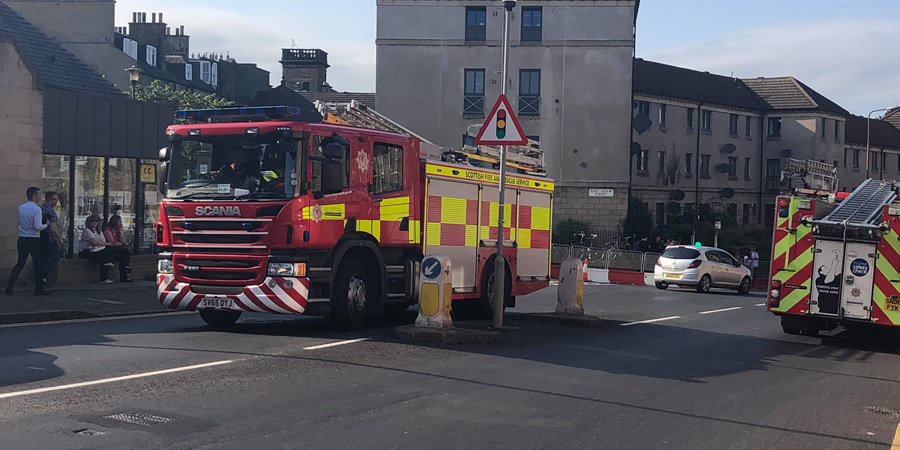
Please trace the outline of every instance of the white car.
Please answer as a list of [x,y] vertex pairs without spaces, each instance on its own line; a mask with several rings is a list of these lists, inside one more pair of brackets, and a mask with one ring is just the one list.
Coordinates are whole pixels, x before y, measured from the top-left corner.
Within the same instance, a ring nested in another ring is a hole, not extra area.
[[709,292],[711,287],[724,288],[735,288],[741,294],[746,294],[750,292],[751,284],[751,271],[726,251],[712,247],[682,246],[669,246],[659,258],[654,271],[654,279],[657,289],[665,289],[670,285],[695,287],[698,292],[703,293]]

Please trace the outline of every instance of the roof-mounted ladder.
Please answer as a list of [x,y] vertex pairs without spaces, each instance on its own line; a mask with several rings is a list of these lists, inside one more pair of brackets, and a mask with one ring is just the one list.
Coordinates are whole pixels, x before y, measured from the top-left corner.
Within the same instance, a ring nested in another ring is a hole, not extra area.
[[853,225],[873,225],[880,222],[884,205],[892,203],[898,196],[893,182],[869,179],[859,186],[830,213],[818,223]]

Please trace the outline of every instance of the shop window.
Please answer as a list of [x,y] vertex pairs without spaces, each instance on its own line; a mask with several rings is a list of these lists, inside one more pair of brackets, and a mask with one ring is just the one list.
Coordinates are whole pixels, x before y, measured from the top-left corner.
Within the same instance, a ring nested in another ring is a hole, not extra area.
[[136,159],[108,158],[109,170],[108,174],[109,182],[109,189],[104,218],[107,219],[115,214],[122,218],[125,240],[129,245],[133,244],[136,220],[135,200],[136,186]]
[[104,158],[98,157],[75,156],[74,200],[73,205],[74,213],[72,227],[74,231],[74,239],[76,240],[80,237],[85,225],[85,220],[91,215],[97,215],[102,221],[104,213],[104,181],[106,169]]
[[374,161],[373,170],[374,194],[377,195],[391,192],[403,190],[403,150],[401,146],[390,144],[386,144],[375,142],[373,151]]

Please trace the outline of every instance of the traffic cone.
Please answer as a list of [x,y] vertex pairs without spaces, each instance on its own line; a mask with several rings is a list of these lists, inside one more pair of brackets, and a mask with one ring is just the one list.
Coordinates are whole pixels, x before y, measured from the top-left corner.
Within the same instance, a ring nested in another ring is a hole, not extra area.
[[584,261],[583,274],[583,281],[587,282],[588,280],[589,282],[588,277],[587,271],[588,267],[588,260],[586,257]]

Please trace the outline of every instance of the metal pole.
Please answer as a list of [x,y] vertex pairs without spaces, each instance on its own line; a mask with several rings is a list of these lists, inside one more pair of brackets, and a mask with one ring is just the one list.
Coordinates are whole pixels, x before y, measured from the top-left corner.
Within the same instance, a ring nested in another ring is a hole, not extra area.
[[[505,274],[503,253],[504,233],[504,219],[505,185],[507,150],[507,146],[503,145],[500,148],[500,171],[497,234],[497,252],[495,260],[495,280],[493,304],[492,324],[494,328],[501,328],[503,324],[503,317],[505,300]],[[510,15],[517,2],[514,1],[503,1],[505,10],[503,48],[503,56],[501,76],[501,93],[506,95],[509,42],[509,27]]]
[[871,114],[877,111],[876,110],[869,113],[867,117],[867,131],[866,154],[866,179],[870,178],[869,177],[870,166],[870,155],[869,151],[870,141],[870,124]]

